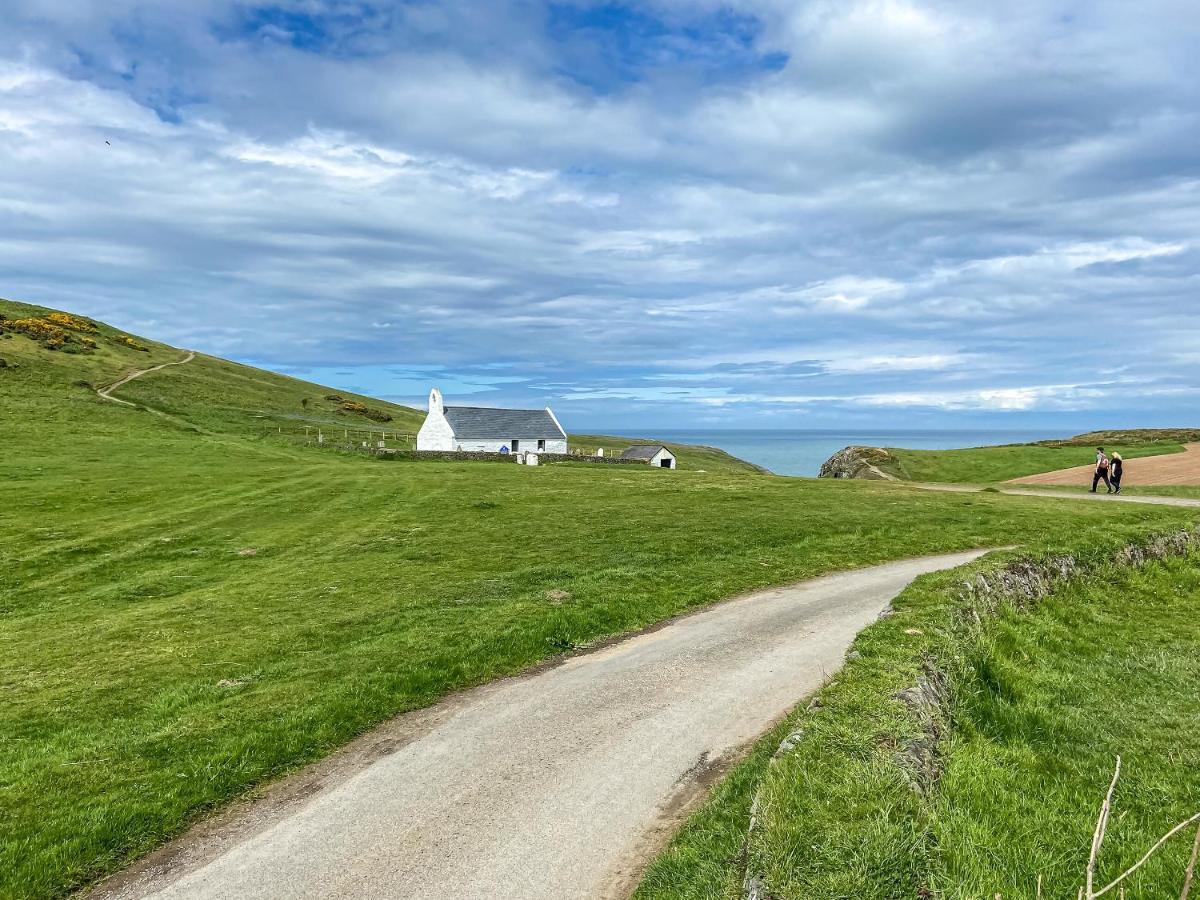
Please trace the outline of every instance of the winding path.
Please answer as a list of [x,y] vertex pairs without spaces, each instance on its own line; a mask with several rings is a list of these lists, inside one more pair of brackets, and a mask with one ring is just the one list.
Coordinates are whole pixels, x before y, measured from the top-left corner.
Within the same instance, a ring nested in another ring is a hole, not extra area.
[[109,401],[133,407],[140,408],[139,404],[111,396],[112,391],[123,386],[133,380],[148,374],[171,366],[182,365],[192,361],[196,355],[194,351],[188,351],[183,359],[165,363],[142,370],[136,370],[108,386],[96,389],[98,396]]
[[738,598],[525,676],[484,685],[422,711],[399,717],[322,762],[275,786],[266,797],[220,816],[95,890],[93,898],[186,898],[190,900],[293,898],[421,898],[425,900],[550,900],[625,897],[691,806],[743,749],[837,670],[852,639],[916,576],[973,561],[983,550],[904,561],[842,573]]

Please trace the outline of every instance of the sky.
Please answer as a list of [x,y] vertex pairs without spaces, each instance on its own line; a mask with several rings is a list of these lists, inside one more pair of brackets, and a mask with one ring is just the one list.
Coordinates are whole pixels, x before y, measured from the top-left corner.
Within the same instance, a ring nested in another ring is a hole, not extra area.
[[519,0],[292,0],[0,0],[0,295],[95,316],[144,336],[417,406],[436,383],[451,404],[553,406],[568,428],[1045,428],[1055,434],[1096,427],[1197,425],[1200,385],[1200,22],[1192,0],[817,0],[649,0],[639,3]]

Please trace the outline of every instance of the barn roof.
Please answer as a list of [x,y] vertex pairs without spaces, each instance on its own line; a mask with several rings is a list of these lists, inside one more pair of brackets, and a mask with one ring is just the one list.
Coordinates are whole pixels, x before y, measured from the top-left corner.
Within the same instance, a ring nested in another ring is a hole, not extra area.
[[640,459],[651,460],[660,450],[665,450],[670,453],[669,449],[662,445],[634,445],[623,451],[621,455],[621,459]]
[[455,406],[446,406],[443,413],[458,439],[497,439],[501,440],[522,439],[565,439],[566,435],[548,410],[505,409]]

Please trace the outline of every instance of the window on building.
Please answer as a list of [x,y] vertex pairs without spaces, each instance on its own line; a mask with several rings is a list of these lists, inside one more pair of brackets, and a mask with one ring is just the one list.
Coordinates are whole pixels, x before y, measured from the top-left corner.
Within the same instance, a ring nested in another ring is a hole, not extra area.
[[513,452],[518,452],[520,441],[514,438],[511,442],[511,448]]
[[546,441],[543,439],[539,439],[537,442],[537,447],[538,451],[544,451],[546,448]]

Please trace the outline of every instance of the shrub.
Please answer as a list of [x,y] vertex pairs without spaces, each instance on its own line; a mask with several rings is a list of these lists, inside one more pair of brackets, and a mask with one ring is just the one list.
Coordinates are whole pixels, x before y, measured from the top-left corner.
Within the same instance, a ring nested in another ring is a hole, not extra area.
[[87,332],[95,332],[98,330],[96,325],[91,321],[62,312],[52,312],[45,317],[48,321],[59,327],[74,331]]
[[377,422],[392,422],[392,417],[384,411],[373,408],[356,401],[349,400],[339,395],[334,394],[326,396],[327,400],[338,403],[340,411],[357,414]]
[[[0,316],[0,331],[8,333],[19,333],[35,341],[47,350],[64,350],[71,353],[87,353],[95,349],[97,345],[93,339],[76,336],[55,321],[51,321],[52,317],[67,315],[53,313],[44,318],[33,317],[18,319],[8,319]],[[66,316],[73,322],[85,322]]]
[[142,352],[149,352],[149,347],[139,344],[131,337],[127,335],[119,335],[114,339],[120,344],[126,347]]

